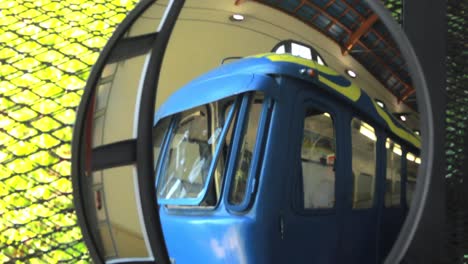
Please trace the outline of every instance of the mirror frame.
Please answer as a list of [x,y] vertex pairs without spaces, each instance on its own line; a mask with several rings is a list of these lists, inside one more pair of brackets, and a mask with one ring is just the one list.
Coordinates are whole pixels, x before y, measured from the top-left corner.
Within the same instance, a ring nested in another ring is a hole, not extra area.
[[434,124],[433,119],[432,104],[429,97],[429,92],[421,64],[420,64],[412,45],[402,28],[394,19],[390,13],[380,1],[367,0],[368,4],[387,28],[396,42],[408,66],[409,72],[417,94],[416,98],[420,117],[420,128],[422,141],[421,156],[422,163],[418,169],[417,184],[409,210],[403,225],[397,238],[390,252],[386,258],[384,263],[388,264],[393,263],[400,263],[403,259],[413,239],[422,216],[424,210],[432,176],[431,174],[432,170],[434,147]]
[[[142,91],[137,96],[137,103],[139,107],[138,126],[136,142],[136,163],[139,181],[138,185],[145,225],[153,256],[160,263],[170,263],[162,232],[152,174],[153,172],[152,131],[155,108],[146,106],[155,104],[158,81],[165,50],[178,16],[185,2],[184,0],[170,0],[168,5],[169,13],[161,29],[157,34],[150,56],[146,71],[154,74],[145,74]],[[434,147],[435,142],[434,133],[434,114],[426,81],[420,64],[410,42],[400,26],[394,20],[390,13],[380,1],[367,0],[367,4],[379,17],[394,38],[408,64],[409,71],[417,93],[417,99],[420,115],[423,147],[421,152],[422,164],[418,172],[418,182],[409,212],[395,244],[384,263],[398,263],[403,259],[414,237],[424,211],[431,181],[433,177]],[[76,122],[73,133],[72,150],[72,179],[74,202],[78,217],[78,223],[82,231],[84,240],[94,261],[98,263],[104,263],[104,260],[97,250],[97,245],[91,235],[82,199],[84,192],[81,188],[81,177],[86,177],[84,171],[84,131],[86,115],[101,72],[117,42],[122,38],[126,31],[135,21],[155,0],[141,0],[118,27],[103,50],[92,70],[85,87],[84,93],[77,112]]]
[[[85,86],[82,98],[77,110],[75,125],[73,130],[72,145],[71,169],[73,193],[73,200],[77,216],[77,220],[83,236],[83,240],[87,247],[94,262],[99,263],[107,263],[98,250],[97,244],[91,233],[83,199],[86,194],[82,188],[82,178],[86,178],[85,171],[85,124],[91,102],[96,89],[96,84],[116,45],[124,36],[127,31],[133,24],[156,0],[141,0],[119,25],[105,46],[92,69]],[[138,128],[136,164],[138,173],[139,196],[142,206],[141,210],[145,216],[144,222],[151,250],[149,257],[158,258],[158,263],[169,264],[170,260],[164,240],[159,219],[159,213],[157,209],[157,199],[154,188],[147,188],[152,186],[150,173],[145,178],[139,175],[146,175],[140,171],[147,171],[145,162],[141,158],[143,153],[149,153],[150,167],[152,162],[152,144],[144,147],[140,139],[142,129],[139,124]],[[174,25],[185,1],[175,0],[170,0],[160,25],[160,30],[156,32],[155,44],[150,53],[150,61],[146,68],[150,66],[160,68],[164,52]],[[134,263],[136,260],[120,259],[110,261],[114,263]],[[151,142],[151,129],[153,121],[154,108],[147,108],[152,111],[148,137]],[[141,109],[145,102],[139,101],[145,92],[137,95],[137,106]],[[138,118],[140,125],[143,118],[148,117],[147,113],[140,111]],[[147,79],[153,79],[146,76],[143,90],[147,91]],[[155,195],[143,195],[148,189]],[[155,263],[155,261],[138,261],[138,263]]]
[[71,169],[73,193],[73,201],[77,216],[77,221],[82,233],[83,240],[87,247],[93,261],[97,263],[106,263],[98,251],[98,247],[96,242],[91,234],[91,229],[88,225],[87,217],[84,200],[81,199],[86,195],[81,187],[82,183],[82,178],[86,178],[85,171],[85,134],[85,124],[92,98],[96,90],[96,84],[107,61],[110,56],[113,49],[118,41],[123,37],[127,30],[133,23],[153,2],[152,0],[142,0],[134,9],[129,12],[127,16],[116,29],[111,37],[101,52],[95,64],[92,68],[84,89],[83,95],[77,110],[75,124],[73,129],[72,144]]

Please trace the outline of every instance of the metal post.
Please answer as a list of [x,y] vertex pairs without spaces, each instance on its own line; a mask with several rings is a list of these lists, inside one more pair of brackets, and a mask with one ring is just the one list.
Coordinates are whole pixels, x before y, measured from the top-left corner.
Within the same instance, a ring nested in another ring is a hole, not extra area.
[[[405,257],[405,263],[440,263],[442,258],[445,244],[444,230],[446,221],[445,212],[445,169],[446,165],[445,156],[445,126],[446,96],[446,37],[447,33],[446,14],[446,0],[405,0],[403,4],[403,27],[420,61],[427,83],[429,91],[435,130],[434,135],[435,140],[434,151],[434,161],[429,192],[421,220]],[[423,103],[423,100],[418,100],[418,103]]]

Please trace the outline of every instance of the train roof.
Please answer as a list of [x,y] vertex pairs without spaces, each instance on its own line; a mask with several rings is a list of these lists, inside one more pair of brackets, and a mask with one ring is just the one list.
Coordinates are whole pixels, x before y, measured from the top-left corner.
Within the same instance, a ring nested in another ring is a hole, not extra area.
[[[398,137],[419,149],[421,145],[420,137],[408,128],[399,122],[387,111],[379,106],[360,88],[351,81],[330,68],[310,60],[288,54],[265,53],[244,58],[221,66],[195,79],[171,95],[158,110],[155,117],[155,124],[161,119],[170,115],[231,96],[250,91],[261,91],[274,98],[278,97],[277,85],[271,76],[290,76],[313,83],[327,92],[348,102],[358,110],[385,127]],[[313,74],[309,74],[308,70],[313,70]]]

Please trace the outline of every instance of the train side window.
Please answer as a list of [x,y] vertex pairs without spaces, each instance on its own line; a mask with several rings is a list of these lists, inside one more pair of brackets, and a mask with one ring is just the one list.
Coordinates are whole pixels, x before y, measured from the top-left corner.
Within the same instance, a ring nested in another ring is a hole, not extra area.
[[286,50],[284,45],[282,45],[276,49],[275,53],[279,54],[283,54],[286,53]]
[[243,120],[245,127],[243,132],[239,150],[235,165],[235,171],[231,183],[228,201],[231,205],[241,205],[244,201],[246,196],[248,185],[249,176],[251,171],[252,160],[255,148],[259,140],[258,141],[259,124],[262,112],[263,100],[263,95],[257,94],[248,107],[248,113],[246,116],[246,120]]
[[406,157],[408,161],[407,162],[407,177],[406,198],[406,202],[408,206],[411,204],[412,199],[415,188],[417,174],[420,162],[421,162],[420,158],[415,155],[411,153],[407,153]]
[[385,192],[385,207],[399,207],[401,204],[400,199],[401,201],[401,162],[402,150],[400,145],[387,138],[386,143],[387,155],[386,178],[385,185],[386,183]]
[[375,133],[375,129],[370,125],[354,117],[351,122],[352,150],[352,164],[353,186],[353,208],[358,209],[373,208],[374,200],[376,177],[375,178],[376,169],[376,142],[377,138]]
[[325,63],[324,61],[318,54],[317,56],[317,62],[319,65],[323,65],[324,67]]
[[302,180],[303,194],[303,201],[304,209],[322,209],[333,208],[335,205],[335,171],[334,167],[336,151],[336,143],[333,120],[330,114],[315,110],[308,110],[305,117],[301,153]]
[[311,49],[303,45],[297,44],[293,42],[292,44],[291,42],[291,51],[292,55],[301,57],[307,59],[312,60],[312,53]]
[[153,140],[154,165],[154,167],[156,167],[162,147],[162,145],[164,141],[165,135],[166,135],[172,119],[171,117],[167,117],[162,120],[159,121],[157,125],[153,128],[152,136]]

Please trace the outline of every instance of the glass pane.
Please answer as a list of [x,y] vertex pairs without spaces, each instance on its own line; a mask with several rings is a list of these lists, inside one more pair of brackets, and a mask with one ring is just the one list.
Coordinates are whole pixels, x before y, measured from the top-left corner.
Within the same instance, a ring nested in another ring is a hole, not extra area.
[[170,144],[169,151],[166,155],[163,170],[161,176],[163,180],[159,187],[159,196],[163,199],[188,198],[197,198],[200,196],[208,176],[209,168],[214,152],[214,147],[221,128],[215,130],[216,134],[211,135],[208,107],[199,107],[181,114],[173,133]]
[[303,190],[304,196],[304,209],[325,208],[333,208],[335,203],[335,176],[334,165],[336,156],[335,139],[333,121],[330,114],[319,111],[312,110],[307,112],[304,122],[304,132],[301,153]]
[[157,1],[157,3],[152,4],[128,29],[123,38],[118,40],[111,53],[110,58],[110,62],[106,64],[98,80],[92,108],[94,111],[92,124],[93,126],[92,132],[94,136],[92,142],[92,146],[96,147],[118,141],[130,139],[135,137],[135,131],[133,131],[137,109],[137,92],[141,87],[146,69],[145,63],[148,57],[151,45],[147,45],[142,48],[141,38],[133,38],[135,37],[156,32],[162,16],[166,9],[168,1]]
[[320,56],[317,55],[317,61],[319,65],[325,65],[324,61],[323,60]]
[[415,188],[418,169],[420,162],[420,158],[415,155],[411,153],[407,153],[407,178],[406,197],[406,201],[408,205],[408,207],[411,203],[413,195]]
[[357,209],[370,208],[373,206],[376,177],[375,179],[376,165],[376,139],[377,139],[374,128],[368,124],[356,118],[353,118],[351,124],[352,148],[352,159],[353,189],[353,208]]
[[395,143],[391,139],[387,139],[386,143],[387,155],[386,183],[385,202],[385,207],[396,207],[400,206],[401,192],[401,157],[402,153],[401,146]]
[[[227,147],[226,149],[231,146],[232,140],[233,132],[235,125],[231,125],[233,126],[230,126],[227,133],[225,142]],[[233,102],[230,102],[224,110],[220,110],[224,112],[223,116],[224,120],[227,120],[229,112],[230,112],[233,106]],[[237,111],[236,111],[233,119],[233,123],[236,120],[237,116]]]
[[291,47],[291,51],[292,55],[298,56],[303,58],[312,60],[312,56],[311,51],[309,48],[302,45],[300,45],[296,43],[292,43]]
[[[93,238],[97,244],[99,253],[104,260],[113,260],[121,258],[147,260],[152,260],[147,243],[145,227],[140,225],[141,205],[136,192],[136,171],[134,166],[127,166],[97,171],[90,171],[93,160],[91,149],[104,145],[135,138],[136,131],[134,131],[138,109],[138,92],[142,87],[142,80],[146,71],[146,61],[149,55],[151,45],[141,48],[139,38],[131,38],[129,37],[156,31],[160,21],[152,21],[146,17],[140,17],[126,31],[123,37],[115,43],[104,66],[97,79],[89,107],[86,111],[85,132],[85,165],[88,177],[80,182],[83,193],[85,215],[83,216],[89,224]],[[152,5],[145,14],[165,9],[160,5]]]
[[164,138],[169,128],[171,118],[169,117],[158,122],[158,124],[154,127],[153,132],[153,141],[154,161],[154,167],[157,164],[161,150]]
[[94,103],[93,126],[92,134],[96,135],[93,139],[92,146],[96,147],[107,144],[113,143],[117,141],[126,140],[134,137],[133,125],[135,120],[136,95],[133,91],[139,89],[141,81],[141,75],[147,55],[146,54],[135,57],[133,57],[119,63],[106,66],[106,68],[112,67],[112,71],[109,76],[109,72],[105,71],[106,77],[100,79]]
[[243,202],[247,189],[247,185],[251,166],[251,162],[254,150],[257,140],[257,135],[258,127],[262,110],[262,100],[257,100],[251,105],[249,113],[245,122],[247,122],[247,126],[245,132],[236,164],[236,169],[232,184],[229,199],[230,204],[239,204]]
[[276,49],[275,53],[280,54],[284,54],[286,52],[285,47],[286,46],[282,45]]
[[156,32],[165,12],[167,12],[167,7],[169,0],[158,0],[147,9],[133,25],[129,32],[127,37],[132,37],[139,36]]
[[[212,104],[217,116],[216,121],[222,127],[229,126],[225,139],[221,142],[219,142],[221,149],[219,156],[217,160],[217,164],[216,168],[214,172],[213,179],[210,184],[208,191],[209,196],[204,203],[205,206],[210,204],[209,200],[214,205],[220,200],[225,172],[225,165],[226,167],[228,153],[230,152],[230,148],[232,140],[232,131],[234,127],[234,123],[236,119],[238,109],[232,109],[234,106],[234,102],[235,98],[231,97]],[[231,122],[227,124],[231,111],[233,111],[233,116]]]
[[[158,185],[158,199],[185,199],[175,202],[171,202],[172,205],[197,205],[192,201],[203,198],[199,206],[212,206],[216,205],[221,194],[222,186],[224,175],[225,158],[228,152],[232,132],[227,134],[224,142],[220,142],[220,136],[225,125],[232,127],[231,123],[226,123],[225,115],[225,111],[231,111],[234,98],[229,98],[204,106],[195,108],[184,112],[175,117],[177,121],[174,125],[171,132],[168,150],[164,154],[164,160],[161,165],[160,179]],[[216,167],[212,179],[209,173],[210,168],[215,161],[214,157],[215,151],[220,146],[220,156],[217,161]],[[193,199],[190,203],[187,199]],[[206,194],[204,198],[201,196]]]
[[92,177],[92,186],[90,189],[93,193],[89,200],[90,206],[88,214],[90,216],[89,221],[95,222],[90,226],[95,229],[92,232],[101,251],[106,259],[148,257],[147,248],[145,242],[144,233],[138,217],[139,213],[137,208],[140,208],[133,188],[127,188],[135,184],[136,177],[134,177],[135,168],[132,166],[126,166],[93,172]]

